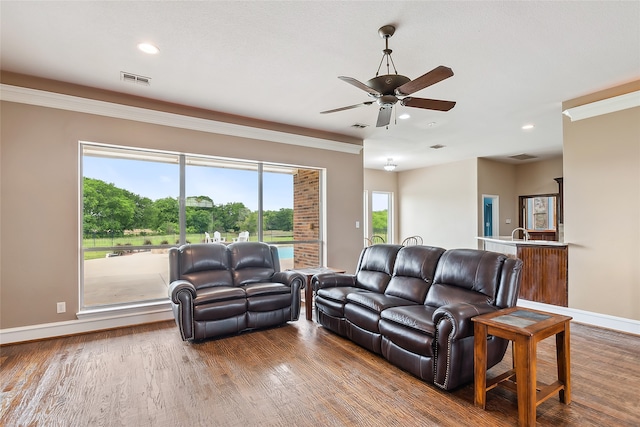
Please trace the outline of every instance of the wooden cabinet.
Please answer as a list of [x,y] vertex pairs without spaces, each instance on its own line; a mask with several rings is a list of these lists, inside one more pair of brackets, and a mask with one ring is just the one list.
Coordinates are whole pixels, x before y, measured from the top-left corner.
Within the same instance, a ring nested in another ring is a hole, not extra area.
[[516,256],[523,261],[522,278],[519,297],[526,300],[568,307],[568,282],[567,278],[568,264],[568,253],[567,246],[521,245],[517,245]]

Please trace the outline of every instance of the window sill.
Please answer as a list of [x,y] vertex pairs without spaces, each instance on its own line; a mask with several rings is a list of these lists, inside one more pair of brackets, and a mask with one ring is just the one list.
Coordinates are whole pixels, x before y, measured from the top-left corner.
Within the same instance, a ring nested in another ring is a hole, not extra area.
[[147,315],[171,311],[171,305],[169,300],[168,300],[146,302],[115,306],[84,309],[75,314],[79,320],[100,320],[112,318],[121,318],[135,316]]

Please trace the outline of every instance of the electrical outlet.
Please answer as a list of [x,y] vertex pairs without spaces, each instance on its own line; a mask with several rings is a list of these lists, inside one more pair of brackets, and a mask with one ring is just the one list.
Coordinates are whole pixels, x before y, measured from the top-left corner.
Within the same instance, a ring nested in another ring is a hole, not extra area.
[[65,313],[66,311],[66,303],[64,302],[57,302],[57,313]]
[[506,224],[510,224],[511,223],[511,219],[509,218],[508,217],[505,221]]
[[358,221],[355,222],[356,229],[359,229],[360,227],[360,222]]

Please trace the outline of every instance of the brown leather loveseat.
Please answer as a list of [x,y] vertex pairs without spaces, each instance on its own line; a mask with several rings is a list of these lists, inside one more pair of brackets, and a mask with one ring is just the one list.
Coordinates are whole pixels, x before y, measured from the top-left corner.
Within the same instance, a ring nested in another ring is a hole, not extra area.
[[238,242],[227,245],[217,243],[189,244],[169,249],[169,264],[170,284],[168,292],[172,305],[174,316],[183,340],[197,341],[248,330],[274,326],[299,319],[301,292],[306,279],[298,273],[291,271],[281,272],[277,247],[259,242]]
[[[318,322],[327,328],[382,356],[393,364],[426,381],[445,389],[450,390],[473,380],[473,326],[471,318],[480,314],[515,306],[520,286],[522,261],[497,253],[472,249],[445,249],[427,246],[406,246],[380,244],[365,248],[360,256],[355,274],[324,273],[313,277],[312,284],[316,293],[316,311]],[[487,363],[489,368],[501,361],[509,343],[501,338],[489,337]]]

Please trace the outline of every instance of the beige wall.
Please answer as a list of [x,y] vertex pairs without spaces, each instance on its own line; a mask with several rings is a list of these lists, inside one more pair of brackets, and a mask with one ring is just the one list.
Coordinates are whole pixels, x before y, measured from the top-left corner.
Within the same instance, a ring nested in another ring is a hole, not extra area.
[[[74,320],[78,305],[79,281],[79,173],[78,140],[245,159],[268,161],[326,169],[326,226],[327,264],[352,271],[362,247],[362,231],[355,228],[355,220],[362,221],[363,195],[362,153],[352,154],[221,135],[139,122],[10,102],[1,102],[2,119],[0,152],[1,160],[0,266],[0,329],[68,320]],[[56,314],[57,301],[67,301],[67,313]],[[103,94],[83,88],[83,93],[98,98]],[[189,113],[189,109],[180,110],[179,106],[167,106],[171,111]],[[142,100],[158,109],[165,108],[163,104]],[[116,94],[108,94],[109,101],[113,102],[119,99]],[[124,97],[120,101],[131,101]]]
[[524,195],[530,195],[559,193],[559,188],[558,183],[553,179],[563,177],[563,156],[556,157],[534,162],[517,165],[516,170],[516,182],[515,188],[517,196]]
[[[393,215],[392,222],[394,241],[389,243],[398,243],[402,241],[403,236],[399,235],[398,220],[398,173],[372,169],[364,169],[364,186],[365,194],[368,199],[367,206],[371,207],[371,192],[385,192],[392,193],[393,201]],[[369,208],[367,221],[370,223],[371,219],[371,213]],[[363,226],[363,234],[364,232],[364,224]]]
[[478,159],[478,207],[479,211],[478,226],[478,235],[482,235],[483,230],[482,219],[482,195],[499,195],[499,235],[504,236],[510,235],[514,228],[518,227],[519,216],[518,207],[518,196],[527,195],[558,193],[560,188],[554,178],[562,177],[562,155],[553,158],[522,164],[510,164],[484,159]]
[[399,231],[401,236],[420,235],[426,245],[438,246],[446,248],[477,248],[476,236],[478,224],[477,181],[477,159],[461,161],[398,173],[399,215]]
[[[573,122],[567,118],[563,118],[564,148],[564,198],[565,241],[569,243],[569,307],[636,320],[640,319],[640,107]],[[564,102],[563,109],[634,91],[640,90],[640,81],[578,99]]]
[[[499,196],[498,210],[499,218],[498,230],[494,230],[494,235],[498,235],[502,236],[510,234],[514,227],[517,227],[517,210],[515,201],[516,171],[517,167],[515,165],[498,162],[486,159],[478,159],[478,211],[477,236],[482,236],[484,231],[483,223],[483,195]],[[483,247],[482,243],[478,241],[478,248]],[[507,220],[511,221],[507,225]]]

